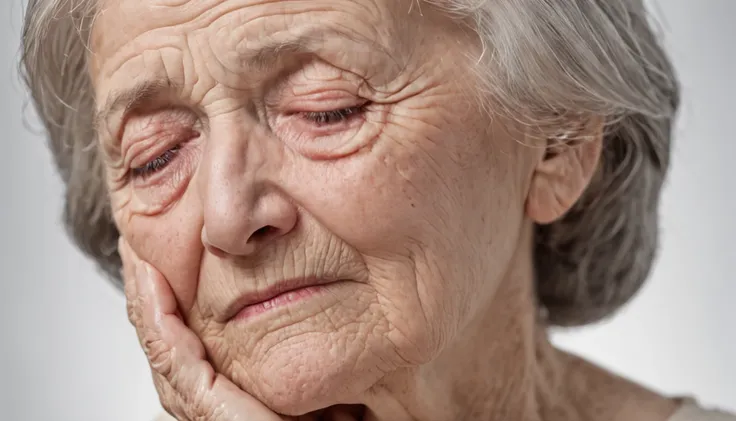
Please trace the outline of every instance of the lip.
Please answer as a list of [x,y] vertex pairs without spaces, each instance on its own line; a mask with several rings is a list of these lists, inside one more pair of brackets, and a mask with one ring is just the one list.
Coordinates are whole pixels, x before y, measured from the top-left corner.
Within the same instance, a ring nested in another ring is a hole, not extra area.
[[305,278],[295,278],[282,280],[262,290],[248,292],[242,295],[227,307],[221,321],[228,321],[236,317],[242,311],[260,304],[266,303],[273,299],[291,292],[300,292],[311,288],[323,286],[340,281],[336,279],[326,278],[307,277]]

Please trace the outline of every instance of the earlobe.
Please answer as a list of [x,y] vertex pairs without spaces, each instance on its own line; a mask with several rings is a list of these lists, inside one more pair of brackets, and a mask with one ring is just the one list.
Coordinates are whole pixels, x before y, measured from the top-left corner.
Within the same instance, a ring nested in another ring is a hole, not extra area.
[[569,133],[565,136],[553,136],[548,143],[547,151],[537,164],[533,174],[526,202],[526,212],[528,217],[538,224],[549,224],[559,219],[569,210],[582,195],[596,172],[601,155],[603,135],[603,119],[597,119],[573,135]]

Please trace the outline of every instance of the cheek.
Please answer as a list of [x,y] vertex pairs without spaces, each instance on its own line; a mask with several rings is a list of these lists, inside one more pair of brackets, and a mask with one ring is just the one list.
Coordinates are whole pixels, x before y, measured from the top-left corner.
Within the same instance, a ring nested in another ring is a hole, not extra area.
[[442,181],[443,169],[438,157],[444,153],[430,142],[423,140],[421,132],[395,128],[393,134],[384,133],[377,143],[349,157],[331,161],[311,161],[301,160],[300,164],[287,166],[289,170],[286,189],[305,209],[330,231],[364,254],[406,254],[406,237],[419,240],[427,223],[433,224],[447,214],[447,204],[456,201],[452,196],[456,193]]
[[[294,183],[294,194],[303,206],[331,232],[346,242],[362,255],[371,277],[370,283],[380,297],[381,307],[392,328],[390,341],[399,348],[406,360],[421,362],[432,356],[452,334],[463,320],[460,307],[466,307],[464,290],[472,289],[469,268],[478,256],[479,238],[475,237],[484,214],[473,189],[488,182],[488,170],[475,163],[459,164],[448,152],[449,145],[429,140],[419,131],[403,131],[382,141],[369,151],[329,164],[310,163],[300,169],[302,183]],[[443,139],[447,142],[461,142],[449,131]],[[406,318],[408,314],[425,316]]]
[[[336,163],[328,168],[308,168],[295,183],[294,198],[329,231],[363,254],[405,254],[404,244],[396,243],[397,238],[410,237],[421,231],[421,225],[432,217],[430,208],[435,204],[425,202],[428,198],[428,192],[419,189],[420,176],[413,179],[404,178],[397,168],[396,158],[385,155],[368,155],[348,158],[348,161]],[[317,163],[309,165],[323,165]]]
[[340,171],[314,182],[321,192],[308,199],[309,210],[333,232],[359,251],[370,267],[376,288],[386,295],[396,309],[405,314],[423,314],[429,326],[421,326],[408,320],[400,323],[411,340],[425,343],[428,349],[442,347],[442,341],[452,337],[459,327],[495,290],[495,285],[511,259],[522,221],[523,199],[515,164],[518,150],[507,136],[495,136],[446,124],[441,131],[397,130],[372,150],[341,165]]
[[[186,194],[180,201],[173,205],[161,214],[151,215],[130,214],[120,228],[122,235],[141,259],[147,262],[161,272],[170,284],[182,310],[186,316],[193,305],[196,296],[199,270],[203,248],[201,241],[201,213]],[[121,214],[125,214],[126,209],[120,209]]]
[[[458,234],[466,236],[460,229],[475,230],[475,226],[482,224],[483,206],[487,206],[487,186],[493,177],[488,168],[488,162],[460,162],[453,157],[458,155],[450,149],[450,143],[462,143],[465,139],[458,139],[448,132],[444,138],[445,144],[427,139],[421,131],[397,130],[390,138],[384,139],[368,151],[328,164],[311,162],[299,167],[290,178],[294,180],[289,191],[301,205],[331,232],[365,255],[380,257],[400,256],[404,258],[409,257],[416,246],[433,247],[438,243],[454,242]],[[469,243],[464,236],[454,247]],[[485,191],[482,195],[477,193],[482,187]]]

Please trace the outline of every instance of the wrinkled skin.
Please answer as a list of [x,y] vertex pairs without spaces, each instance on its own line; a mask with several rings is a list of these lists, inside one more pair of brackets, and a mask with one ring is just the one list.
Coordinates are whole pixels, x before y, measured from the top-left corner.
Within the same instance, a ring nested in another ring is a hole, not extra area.
[[[341,403],[372,405],[396,373],[432,364],[472,334],[473,321],[487,312],[500,285],[518,265],[531,265],[530,225],[555,220],[576,200],[594,172],[601,143],[594,142],[548,157],[543,138],[504,118],[490,119],[476,103],[475,74],[470,67],[480,51],[473,35],[428,7],[393,0],[217,1],[112,0],[103,2],[93,30],[91,72],[99,109],[99,136],[103,147],[115,222],[133,252],[160,272],[170,287],[183,320],[202,342],[214,369],[278,414],[300,415]],[[253,317],[233,319],[226,310],[243,294],[300,276],[339,281],[315,296]],[[111,100],[120,92],[154,80],[132,105]],[[488,346],[480,343],[477,348],[464,347],[464,359]],[[396,397],[412,388],[405,382]]]

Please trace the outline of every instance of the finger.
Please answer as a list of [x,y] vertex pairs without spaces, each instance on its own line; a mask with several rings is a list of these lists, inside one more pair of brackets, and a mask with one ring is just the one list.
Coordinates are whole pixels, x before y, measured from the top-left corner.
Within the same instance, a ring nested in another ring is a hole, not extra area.
[[211,364],[207,361],[204,347],[198,337],[188,328],[177,314],[177,304],[171,288],[161,274],[146,262],[139,262],[136,277],[136,288],[142,299],[142,319],[143,343],[153,370],[164,378],[183,402],[183,411],[190,419],[220,421],[282,421],[282,419],[254,398],[237,387],[225,377],[215,371]]
[[[187,408],[188,404],[185,397],[173,388],[167,379],[155,371],[152,371],[154,383],[163,407],[167,413],[179,421],[195,421],[184,408]],[[264,418],[253,417],[247,413],[245,414],[236,414],[234,418],[214,418],[210,416],[196,418],[196,421],[204,420],[211,421],[228,421],[232,420],[243,421],[248,421],[252,420],[259,421]],[[281,421],[318,421],[323,419],[326,421],[339,421],[325,418],[315,414],[322,412],[318,411],[316,413],[312,413],[296,417],[289,417],[275,418]],[[344,421],[357,421],[357,418],[349,418]],[[271,421],[270,417],[267,421]]]
[[190,419],[184,409],[186,406],[186,402],[183,397],[174,389],[166,378],[154,370],[151,370],[152,378],[162,406],[167,413],[179,421],[189,421]]
[[122,236],[118,239],[118,250],[123,265],[122,270],[122,275],[124,286],[124,290],[126,298],[126,308],[129,321],[135,326],[140,318],[139,309],[141,305],[138,305],[139,297],[136,286],[135,277],[136,258],[129,246]]

